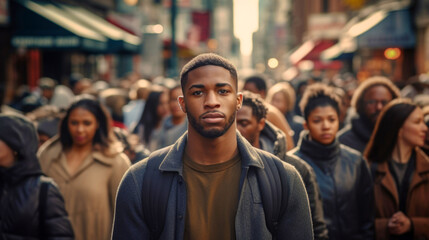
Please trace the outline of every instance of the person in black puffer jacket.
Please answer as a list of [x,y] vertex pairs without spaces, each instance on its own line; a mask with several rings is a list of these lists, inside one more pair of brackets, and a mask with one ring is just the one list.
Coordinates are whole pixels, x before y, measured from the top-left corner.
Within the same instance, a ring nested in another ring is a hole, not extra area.
[[[74,239],[74,233],[66,211],[64,205],[64,200],[53,180],[43,175],[36,154],[38,147],[38,139],[36,130],[32,123],[24,117],[4,114],[0,114],[0,239],[11,239],[15,240],[22,239],[59,239],[63,240]],[[39,200],[45,201],[42,204]]]
[[339,99],[332,88],[322,84],[314,84],[306,88],[300,104],[305,119],[304,130],[301,134],[297,147],[287,153],[296,155],[308,163],[314,170],[323,200],[323,211],[328,230],[329,240],[374,240],[374,199],[372,178],[367,163],[357,151],[339,143],[336,136],[339,126]]

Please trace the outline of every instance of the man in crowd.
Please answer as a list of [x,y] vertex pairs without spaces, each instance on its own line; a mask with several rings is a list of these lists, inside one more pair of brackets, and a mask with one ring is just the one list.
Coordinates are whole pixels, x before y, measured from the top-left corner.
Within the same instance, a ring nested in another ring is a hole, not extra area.
[[180,109],[180,105],[178,103],[178,97],[182,95],[182,90],[180,85],[176,85],[169,90],[169,106],[171,115],[165,118],[162,123],[160,136],[158,140],[158,149],[168,146],[176,142],[179,137],[185,133],[187,129],[187,125],[186,114]]
[[237,127],[241,134],[255,147],[271,153],[275,155],[284,161],[294,166],[300,174],[304,182],[307,191],[310,204],[313,226],[314,232],[314,236],[316,240],[328,239],[328,232],[323,215],[323,206],[319,188],[316,180],[316,176],[311,166],[301,159],[295,156],[286,154],[286,138],[283,132],[266,120],[267,110],[263,100],[257,95],[247,91],[243,92],[243,102],[242,106],[237,113]]
[[384,106],[393,99],[400,97],[400,91],[389,79],[380,76],[376,76],[368,79],[359,85],[353,95],[351,103],[356,112],[356,116],[351,119],[351,123],[343,128],[338,134],[339,142],[363,153],[364,150],[370,138],[379,114]]
[[[188,124],[188,132],[173,145],[155,152],[146,159],[134,165],[125,175],[118,191],[113,233],[112,239],[273,239],[313,239],[313,233],[309,206],[305,188],[299,174],[294,167],[267,153],[251,146],[236,130],[236,113],[242,103],[242,96],[237,90],[237,70],[228,60],[214,54],[201,54],[184,66],[180,76],[183,95],[179,99],[181,109],[187,114]],[[282,200],[267,202],[267,199]],[[270,180],[274,180],[276,184],[271,185]]]

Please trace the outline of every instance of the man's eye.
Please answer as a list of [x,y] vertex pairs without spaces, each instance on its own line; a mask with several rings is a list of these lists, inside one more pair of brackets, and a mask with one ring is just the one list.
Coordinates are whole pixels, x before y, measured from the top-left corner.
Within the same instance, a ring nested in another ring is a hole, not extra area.
[[192,95],[198,96],[202,95],[202,91],[196,91],[192,92]]
[[225,89],[220,89],[219,92],[221,94],[225,94],[229,93],[229,91]]

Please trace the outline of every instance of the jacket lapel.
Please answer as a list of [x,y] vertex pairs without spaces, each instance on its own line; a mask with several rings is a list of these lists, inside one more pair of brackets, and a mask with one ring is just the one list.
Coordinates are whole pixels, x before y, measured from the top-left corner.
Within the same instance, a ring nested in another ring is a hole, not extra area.
[[384,163],[380,163],[377,168],[377,172],[380,172],[383,176],[381,180],[381,186],[387,190],[392,196],[395,202],[395,206],[399,206],[399,198],[395,182],[392,176],[389,172],[388,170],[388,166],[387,162],[382,162]]
[[422,177],[425,173],[429,172],[429,158],[425,155],[421,151],[420,149],[416,148],[416,168],[414,173],[412,179],[408,193],[408,199],[411,195],[412,191],[422,183],[426,181],[428,180]]

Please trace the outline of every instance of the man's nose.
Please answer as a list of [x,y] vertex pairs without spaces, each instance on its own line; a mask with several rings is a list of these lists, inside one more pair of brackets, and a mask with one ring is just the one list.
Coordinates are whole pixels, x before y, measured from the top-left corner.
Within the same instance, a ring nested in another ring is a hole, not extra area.
[[377,101],[376,104],[376,109],[379,111],[381,111],[383,108],[385,104],[381,101]]
[[220,105],[216,94],[213,92],[208,92],[206,96],[204,104],[206,104],[204,105],[211,108],[215,107],[218,107]]

